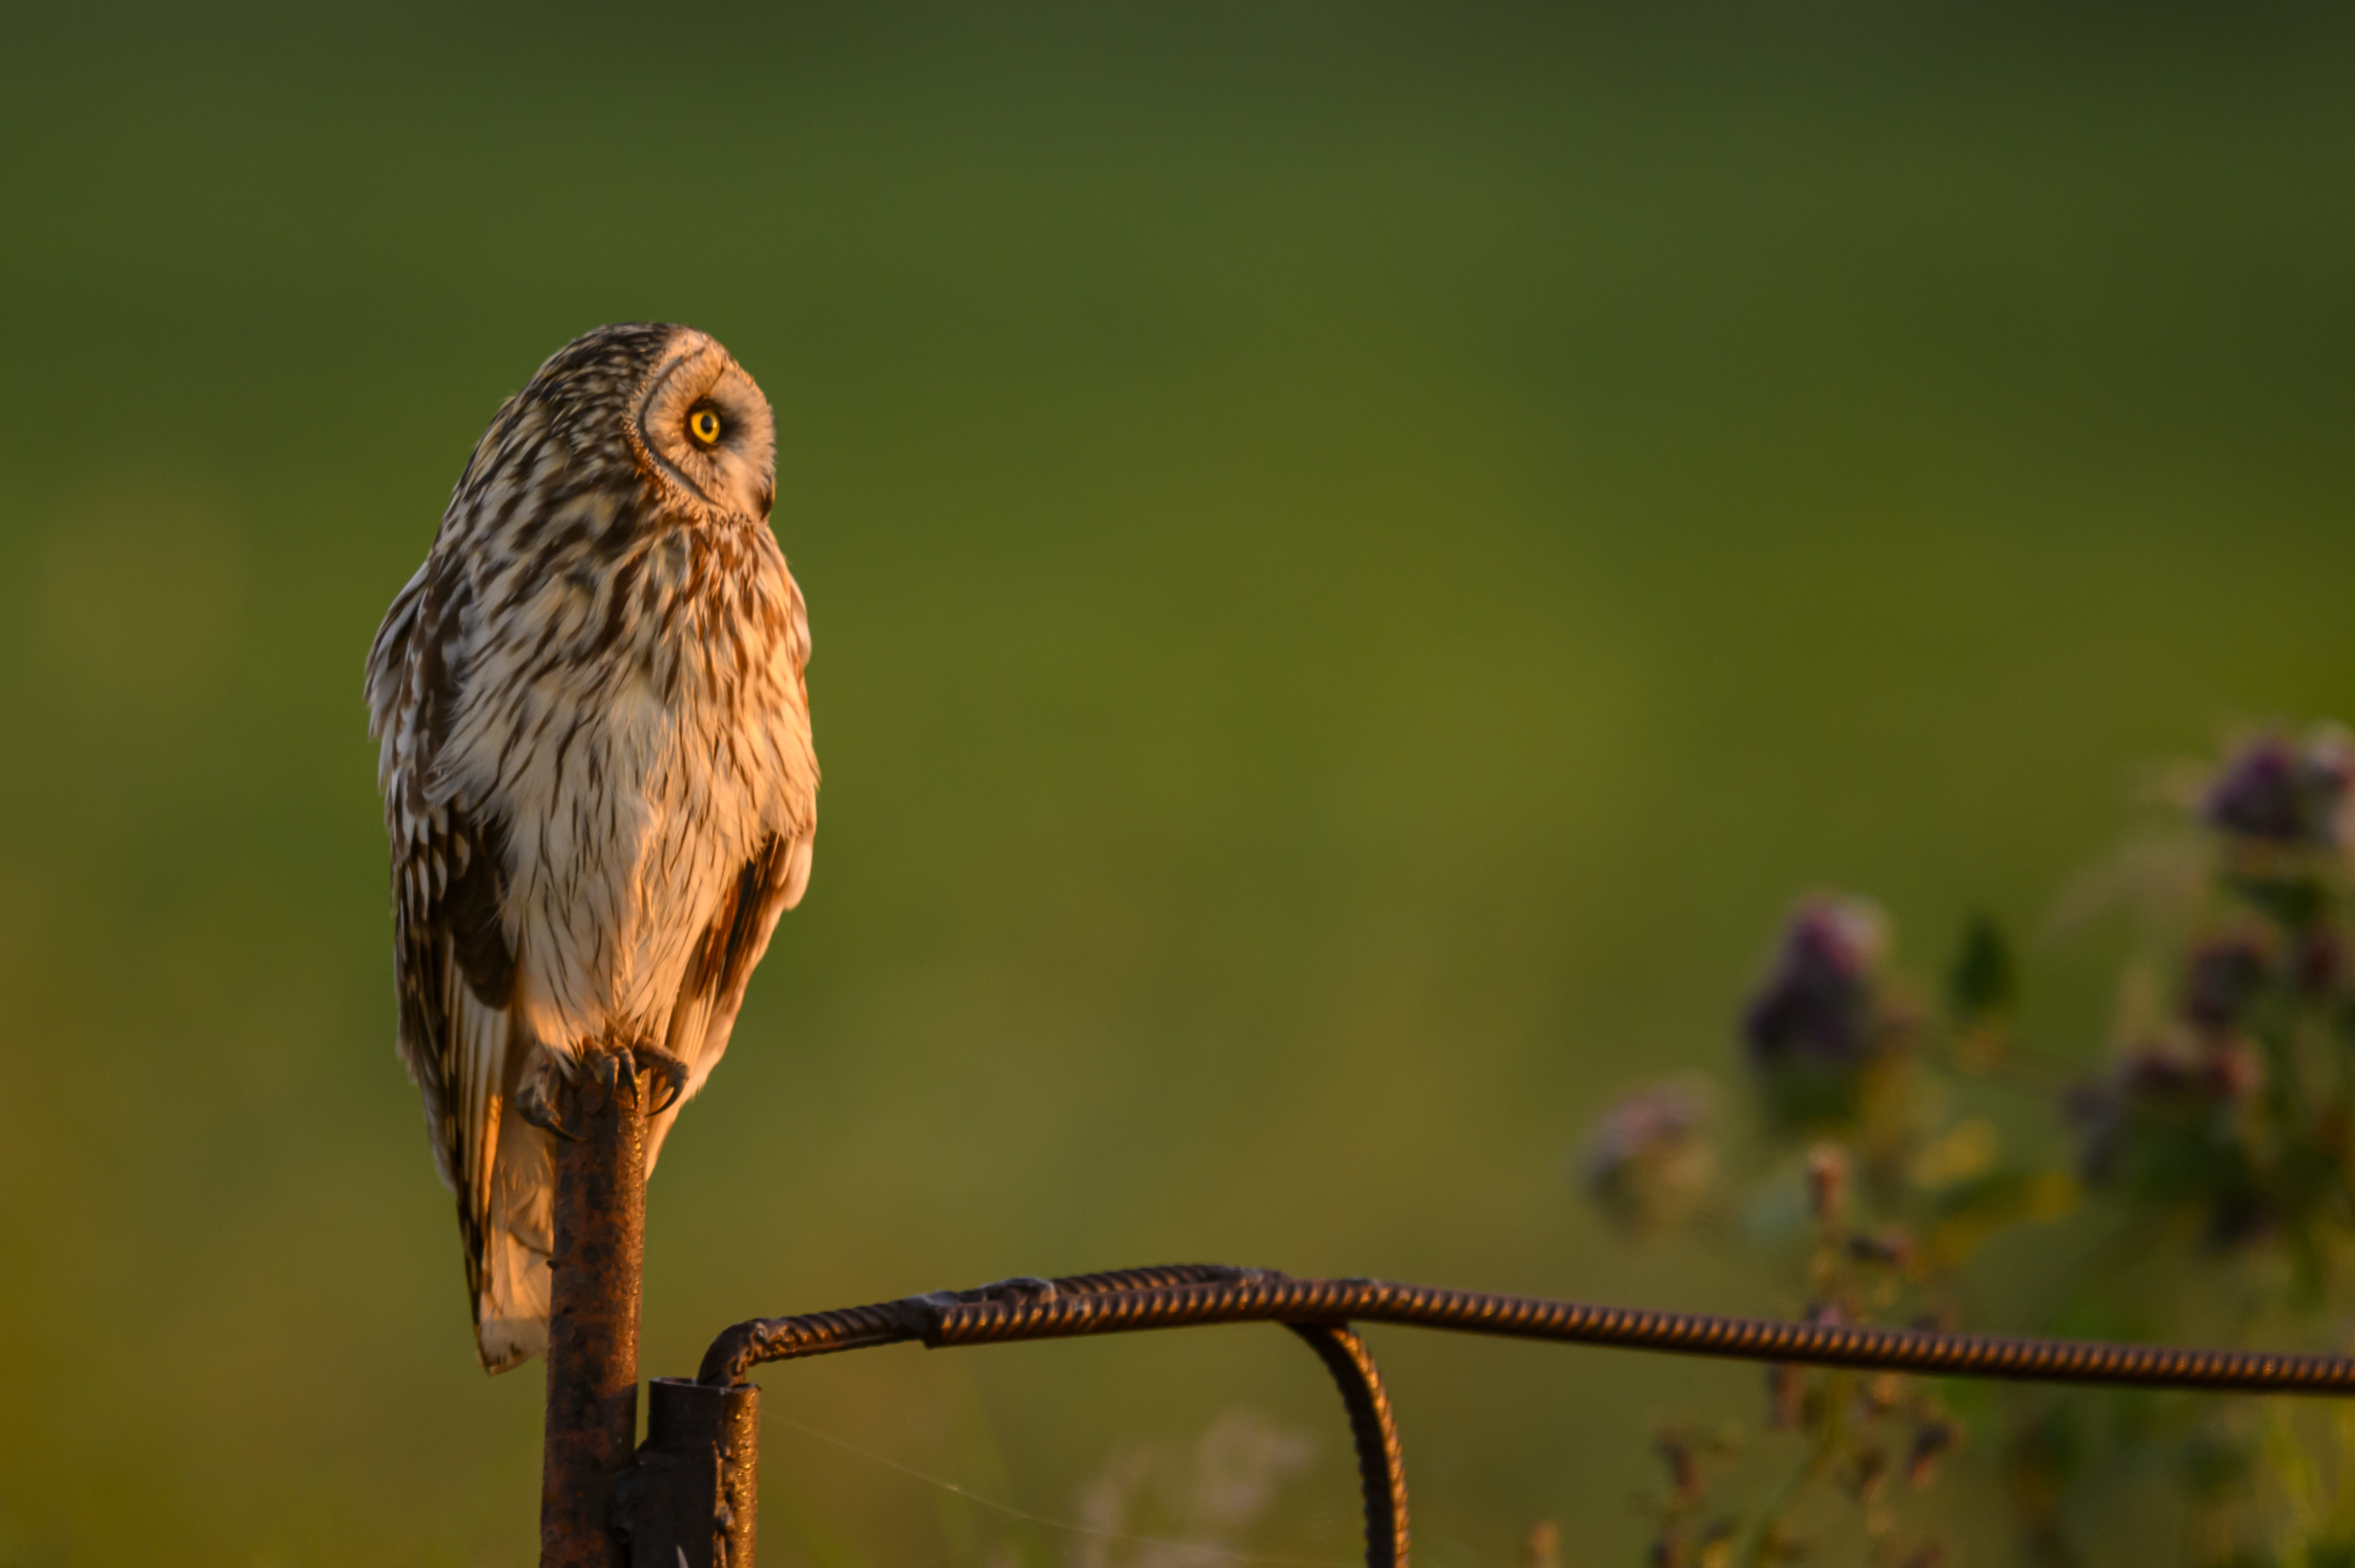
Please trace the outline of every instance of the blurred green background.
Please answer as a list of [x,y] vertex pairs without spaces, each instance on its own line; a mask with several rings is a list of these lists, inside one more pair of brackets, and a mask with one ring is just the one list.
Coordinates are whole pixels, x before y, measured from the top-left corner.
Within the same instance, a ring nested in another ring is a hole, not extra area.
[[[549,351],[602,321],[675,318],[712,330],[761,380],[780,413],[780,535],[811,600],[824,826],[810,898],[783,927],[712,1091],[688,1112],[652,1190],[645,1368],[684,1373],[726,1322],[996,1277],[1193,1257],[1693,1308],[1790,1310],[1760,1277],[1691,1248],[1622,1249],[1574,1191],[1576,1139],[1618,1088],[1731,1056],[1730,1020],[1791,896],[1824,884],[1878,895],[1924,972],[1977,906],[2032,932],[2070,874],[2115,841],[2139,771],[2253,716],[2354,713],[2355,27],[2322,7],[1408,7],[1301,3],[608,12],[12,11],[0,57],[0,1563],[523,1563],[532,1560],[540,1372],[486,1382],[473,1364],[454,1227],[392,1045],[389,927],[359,664],[483,424]],[[846,1359],[770,1372],[771,1413],[1057,1519],[1128,1445],[1186,1442],[1237,1404],[1315,1437],[1317,1456],[1253,1540],[1264,1551],[1346,1562],[1357,1530],[1338,1411],[1313,1361],[1272,1330]],[[1380,1332],[1405,1430],[1423,1563],[1504,1564],[1533,1519],[1561,1519],[1572,1565],[1634,1561],[1655,1416],[1752,1406],[1752,1370]],[[1076,1547],[773,1420],[766,1441],[764,1563],[922,1567],[1064,1560]],[[2035,1024],[2055,1051],[2095,1057],[2105,1012],[2100,938],[2034,952]],[[1987,1516],[1995,1457],[1964,1455],[1945,1507]]]

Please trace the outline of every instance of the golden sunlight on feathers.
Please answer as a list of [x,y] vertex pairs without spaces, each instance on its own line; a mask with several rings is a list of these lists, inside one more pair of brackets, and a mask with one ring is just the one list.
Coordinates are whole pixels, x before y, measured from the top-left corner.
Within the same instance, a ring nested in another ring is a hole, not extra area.
[[[683,326],[633,324],[599,329],[559,352],[496,416],[458,483],[427,559],[392,604],[369,654],[366,686],[393,863],[401,1054],[422,1097],[438,1168],[455,1193],[480,1355],[492,1372],[512,1368],[546,1346],[553,1169],[551,1133],[518,1111],[518,1090],[570,1071],[585,1044],[606,1041],[671,1059],[691,1098],[724,1051],[749,979],[782,912],[798,902],[809,876],[817,780],[804,676],[810,641],[804,601],[766,522],[774,487],[773,418],[757,386],[712,338]],[[679,1108],[675,1102],[649,1126],[649,1169]]]

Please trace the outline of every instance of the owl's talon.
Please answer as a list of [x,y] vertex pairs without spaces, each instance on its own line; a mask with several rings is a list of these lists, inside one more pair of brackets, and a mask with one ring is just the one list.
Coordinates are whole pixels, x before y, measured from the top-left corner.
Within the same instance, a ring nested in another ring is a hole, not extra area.
[[659,1116],[678,1104],[685,1095],[690,1070],[681,1058],[661,1048],[649,1044],[640,1044],[630,1052],[636,1070],[656,1080],[666,1093],[658,1094],[657,1102],[649,1108],[648,1116]]
[[549,1092],[549,1079],[541,1075],[528,1075],[517,1087],[512,1102],[516,1110],[527,1123],[567,1141],[581,1141],[581,1135],[569,1131],[564,1126]]

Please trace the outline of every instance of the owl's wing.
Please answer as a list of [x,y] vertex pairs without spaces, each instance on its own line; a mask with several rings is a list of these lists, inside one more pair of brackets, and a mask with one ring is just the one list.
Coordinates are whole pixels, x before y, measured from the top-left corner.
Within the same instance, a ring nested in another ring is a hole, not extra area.
[[421,1094],[439,1172],[454,1194],[465,1252],[470,1303],[479,1323],[485,1289],[485,1240],[491,1176],[506,1085],[515,959],[501,926],[506,831],[503,819],[461,801],[434,800],[430,777],[456,701],[466,593],[464,578],[429,561],[394,602],[369,655],[367,691],[380,752],[380,781],[392,846],[400,1054]]
[[[782,652],[790,669],[792,698],[790,716],[804,767],[800,771],[788,770],[789,829],[768,837],[744,863],[692,954],[666,1032],[665,1046],[689,1066],[687,1084],[680,1102],[698,1092],[727,1047],[751,972],[764,954],[781,915],[799,903],[808,885],[815,842],[816,766],[808,746],[808,708],[805,673],[812,649],[805,602],[789,571],[784,574],[787,634]],[[650,1171],[680,1107],[675,1103],[649,1125],[648,1168]]]
[[499,915],[505,844],[504,825],[446,806],[430,813],[423,834],[396,853],[395,884],[400,1052],[422,1095],[438,1167],[456,1196],[471,1298],[479,1319],[485,1288],[485,1243],[493,1162],[507,1086],[514,958],[504,938]]
[[[726,1048],[751,973],[764,953],[781,915],[798,903],[808,883],[815,833],[805,831],[793,835],[773,834],[744,864],[693,951],[666,1034],[666,1048],[687,1063],[690,1071],[685,1098],[697,1092]],[[648,1166],[650,1171],[679,1107],[673,1104],[649,1127]]]

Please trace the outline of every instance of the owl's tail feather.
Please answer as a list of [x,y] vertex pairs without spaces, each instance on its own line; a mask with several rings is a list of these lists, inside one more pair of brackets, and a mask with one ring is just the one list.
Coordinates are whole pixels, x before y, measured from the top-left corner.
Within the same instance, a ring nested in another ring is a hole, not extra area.
[[485,1371],[493,1374],[510,1370],[546,1350],[551,1280],[552,1213],[555,1177],[554,1143],[549,1134],[515,1115],[502,1118],[484,1234],[484,1255],[476,1320],[479,1353]]

